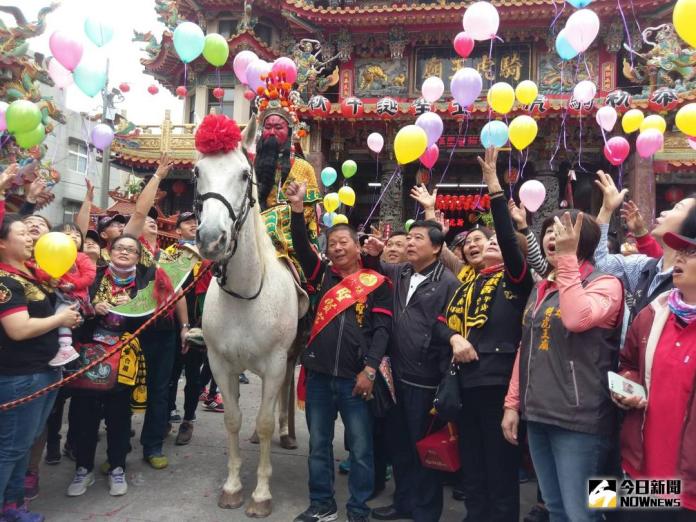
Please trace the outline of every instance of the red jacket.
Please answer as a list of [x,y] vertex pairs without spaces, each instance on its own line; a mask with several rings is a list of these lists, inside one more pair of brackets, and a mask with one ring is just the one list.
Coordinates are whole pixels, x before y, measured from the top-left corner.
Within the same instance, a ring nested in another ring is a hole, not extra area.
[[[89,304],[89,288],[94,283],[96,276],[96,266],[86,254],[78,251],[76,261],[69,271],[60,278],[59,288],[64,284],[72,284],[75,288],[65,294],[72,297],[78,297]],[[36,274],[37,279],[46,285],[52,279],[51,276],[42,270],[37,265]]]
[[[624,347],[620,354],[619,374],[643,385],[649,393],[651,365],[656,348],[664,327],[671,313],[667,304],[668,292],[660,296],[640,312],[634,320],[628,333]],[[693,386],[682,428],[678,469],[682,484],[682,494],[696,500],[696,402],[694,398],[696,386]],[[639,470],[643,467],[644,450],[643,441],[644,409],[628,410],[624,420],[621,433],[621,447],[622,459],[634,469]],[[648,396],[648,409],[650,400]]]

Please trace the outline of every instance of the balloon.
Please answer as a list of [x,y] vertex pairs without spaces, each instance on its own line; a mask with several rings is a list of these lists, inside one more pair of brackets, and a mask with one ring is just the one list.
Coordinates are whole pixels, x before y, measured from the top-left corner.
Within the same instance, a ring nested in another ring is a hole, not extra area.
[[60,64],[56,58],[51,58],[48,64],[48,73],[57,88],[65,88],[73,83],[73,79],[71,71],[70,71]]
[[0,132],[7,130],[6,113],[7,109],[9,106],[8,102],[0,101]]
[[624,114],[621,121],[624,132],[629,133],[634,132],[639,129],[644,119],[643,113],[638,109],[631,109]]
[[662,149],[664,142],[664,136],[658,129],[652,128],[648,128],[640,133],[636,141],[636,148],[640,156],[645,159]]
[[225,38],[221,35],[216,33],[211,33],[205,36],[204,46],[202,53],[205,59],[212,65],[219,68],[225,64],[229,56],[229,45]]
[[348,206],[352,206],[355,204],[356,196],[355,192],[351,187],[347,186],[343,186],[338,190],[338,195],[340,202]]
[[335,217],[337,215],[333,212],[328,212],[323,215],[322,219],[325,226],[329,227],[333,226]]
[[324,208],[329,212],[334,212],[339,206],[340,202],[338,194],[336,192],[327,193],[324,197],[323,202]]
[[474,40],[483,41],[492,39],[496,36],[499,25],[499,15],[497,10],[490,2],[480,1],[469,6],[466,10],[463,17],[463,25],[464,29]]
[[422,97],[429,102],[435,102],[441,97],[444,92],[444,84],[442,80],[438,77],[434,76],[429,76],[423,83],[421,89]]
[[404,228],[407,233],[410,232],[410,229],[414,222],[416,221],[413,219],[409,219],[405,222],[404,227]]
[[82,57],[83,51],[83,47],[82,43],[67,33],[62,31],[55,31],[51,36],[49,40],[49,47],[53,56],[67,69],[73,71],[79,63]]
[[29,131],[21,133],[15,133],[14,138],[17,144],[20,148],[27,149],[39,144],[45,139],[45,129],[43,124],[39,123],[35,128]]
[[584,80],[577,83],[574,88],[573,93],[573,98],[582,104],[588,103],[593,100],[596,93],[596,86],[592,81],[588,80]]
[[593,0],[567,0],[571,5],[577,9],[580,9],[585,7],[589,5],[592,1]]
[[653,114],[648,116],[644,118],[640,125],[640,132],[642,133],[649,129],[653,129],[658,130],[662,135],[666,130],[666,121],[662,116]]
[[416,125],[406,125],[397,132],[394,142],[394,152],[398,163],[403,165],[411,162],[419,158],[423,153],[427,147],[428,139],[424,130],[420,127]]
[[333,223],[334,226],[340,224],[348,224],[349,222],[347,217],[343,214],[335,214],[334,218]]
[[515,89],[515,94],[517,99],[520,103],[524,105],[528,105],[535,101],[538,95],[538,88],[535,82],[528,80],[524,80],[517,85]]
[[112,40],[113,36],[113,27],[102,17],[89,16],[85,19],[84,26],[84,31],[88,38],[98,47],[102,47]]
[[265,79],[261,79],[270,73],[272,65],[264,60],[258,59],[248,65],[245,72],[247,83],[251,90],[258,94],[259,94],[259,88],[262,88],[266,86]]
[[99,93],[105,87],[107,80],[107,71],[106,60],[95,54],[93,55],[85,55],[78,65],[75,69],[73,74],[74,82],[85,95],[92,97]]
[[420,157],[420,161],[426,168],[431,169],[436,163],[439,157],[439,149],[437,145],[433,144],[434,145],[430,145]]
[[604,150],[604,154],[607,159],[612,165],[617,166],[623,163],[630,153],[630,146],[628,141],[623,137],[617,136],[609,139],[605,145]]
[[566,38],[570,44],[577,53],[583,52],[588,49],[596,37],[599,31],[600,23],[598,16],[592,10],[586,9],[581,9],[571,14],[566,23]]
[[515,99],[515,91],[507,82],[498,82],[491,86],[487,94],[487,99],[489,104],[493,110],[501,114],[507,114],[513,107]]
[[383,148],[384,144],[384,139],[380,133],[374,132],[368,136],[367,141],[368,148],[372,151],[379,154]]
[[337,179],[337,174],[336,170],[332,167],[329,166],[324,168],[321,172],[321,178],[323,185],[328,187],[334,183]]
[[560,56],[562,60],[569,60],[575,57],[578,53],[572,46],[567,37],[567,29],[563,28],[558,34],[556,38],[555,45],[556,52]]
[[509,133],[507,125],[501,121],[493,120],[484,125],[480,137],[481,142],[484,148],[495,147],[499,148],[504,146],[508,142]]
[[36,242],[34,250],[35,259],[39,267],[52,277],[57,279],[63,276],[73,265],[77,257],[77,249],[75,243],[67,234],[60,232],[50,232],[45,234]]
[[114,133],[112,129],[109,125],[103,123],[99,123],[93,128],[91,132],[91,141],[94,146],[98,149],[103,151],[110,146],[112,142],[114,137]]
[[546,195],[546,191],[544,185],[537,180],[527,180],[520,188],[519,195],[521,203],[530,211],[534,212],[538,210],[544,202]]
[[436,144],[443,132],[443,123],[441,117],[437,114],[433,112],[427,112],[417,117],[415,124],[424,130],[427,136],[428,142],[427,141],[428,146]]
[[286,82],[292,84],[296,81],[297,77],[297,68],[295,62],[291,59],[287,57],[280,57],[273,62],[272,67],[272,72],[276,73],[281,75],[281,79]]
[[197,58],[203,51],[205,44],[205,35],[201,28],[195,23],[186,21],[177,26],[173,34],[173,41],[175,49],[183,63],[189,63]]
[[483,83],[480,73],[474,69],[466,67],[458,70],[453,77],[451,81],[450,88],[453,97],[462,107],[467,107],[473,103],[481,93]]
[[463,58],[468,58],[472,51],[474,47],[475,43],[473,38],[468,34],[464,30],[456,35],[453,44],[455,51]]
[[618,115],[616,109],[610,106],[603,106],[597,111],[596,116],[596,120],[599,126],[604,130],[608,132],[612,131],[617,121]]
[[344,161],[341,167],[342,172],[343,176],[347,179],[352,177],[356,174],[357,170],[357,165],[355,161],[351,159]]
[[696,136],[696,103],[690,103],[681,107],[677,112],[675,119],[675,124],[679,130],[688,136]]
[[233,61],[233,69],[239,81],[243,84],[247,84],[246,70],[249,64],[259,59],[257,55],[253,52],[249,50],[241,50],[235,57]]
[[531,117],[527,115],[521,115],[514,118],[510,123],[508,128],[509,132],[509,139],[513,146],[519,150],[522,150],[532,143],[537,135],[538,129],[536,121]]
[[5,115],[7,126],[7,130],[11,133],[23,133],[31,131],[37,127],[41,122],[42,118],[41,113],[37,105],[28,100],[21,99],[13,102],[8,106]]
[[696,47],[696,24],[693,23],[696,18],[696,0],[678,0],[673,11],[673,24],[678,35],[687,43],[692,47]]

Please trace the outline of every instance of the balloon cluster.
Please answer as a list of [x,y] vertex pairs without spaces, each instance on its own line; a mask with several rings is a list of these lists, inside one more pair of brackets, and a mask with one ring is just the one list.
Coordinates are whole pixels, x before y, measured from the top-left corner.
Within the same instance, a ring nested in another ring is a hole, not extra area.
[[[591,9],[580,9],[569,16],[564,28],[556,35],[555,46],[556,51],[562,60],[569,60],[575,57],[579,54],[587,50],[597,37],[600,26],[600,22],[598,17]],[[572,4],[577,7],[587,5],[591,2],[586,0],[573,0]]]
[[[344,185],[336,192],[331,192],[326,194],[323,199],[323,205],[326,211],[322,219],[324,224],[328,227],[343,223],[348,223],[347,217],[343,214],[336,212],[341,204],[351,207],[355,205],[356,197],[355,191],[351,187]],[[333,167],[327,166],[321,171],[321,178],[323,185],[327,187],[333,185],[339,176]],[[343,162],[341,167],[341,171],[345,179],[351,179],[357,172],[357,165],[355,161],[349,159]]]
[[18,146],[22,148],[27,149],[39,144],[45,139],[45,130],[42,120],[42,115],[38,106],[30,100],[17,100],[9,104],[0,101],[0,131],[7,130],[14,138]]

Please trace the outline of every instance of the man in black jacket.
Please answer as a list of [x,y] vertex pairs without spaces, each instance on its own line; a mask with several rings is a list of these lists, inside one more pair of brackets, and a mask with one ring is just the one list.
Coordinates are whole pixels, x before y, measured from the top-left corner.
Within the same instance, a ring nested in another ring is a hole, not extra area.
[[436,389],[452,356],[449,340],[454,333],[446,325],[444,316],[447,306],[459,284],[457,278],[438,261],[444,241],[441,225],[433,221],[415,221],[407,235],[407,253],[408,263],[393,265],[382,264],[382,269],[393,283],[394,330],[390,350],[398,403],[387,415],[388,438],[392,452],[392,459],[396,488],[392,505],[372,510],[372,517],[379,520],[391,520],[410,518],[420,522],[436,522],[440,518],[442,510],[442,483],[438,472],[421,466],[415,444],[427,434],[432,419],[429,415]]
[[385,277],[378,273],[361,267],[360,245],[355,230],[346,224],[333,227],[327,231],[327,256],[330,263],[324,263],[309,242],[303,214],[304,186],[292,182],[284,191],[292,208],[291,233],[295,252],[310,285],[318,290],[319,301],[309,341],[302,358],[306,379],[300,379],[300,397],[306,384],[306,415],[310,436],[309,473],[310,507],[296,518],[294,522],[316,522],[331,521],[337,519],[337,509],[334,497],[333,433],[336,416],[340,411],[350,449],[349,499],[347,505],[349,522],[369,521],[369,509],[366,503],[374,488],[372,418],[368,405],[379,366],[388,344],[392,321],[391,294]]

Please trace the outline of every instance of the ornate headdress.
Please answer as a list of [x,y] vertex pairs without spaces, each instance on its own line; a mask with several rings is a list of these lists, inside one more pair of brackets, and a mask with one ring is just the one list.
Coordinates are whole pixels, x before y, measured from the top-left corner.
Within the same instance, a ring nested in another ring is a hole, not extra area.
[[292,133],[292,141],[296,142],[309,134],[309,128],[307,124],[300,122],[297,113],[297,105],[302,102],[299,92],[292,90],[292,84],[286,81],[284,73],[280,73],[270,72],[264,79],[266,83],[266,87],[259,87],[256,94],[258,95],[256,101],[258,110],[259,134],[263,126],[263,122],[271,115],[276,115],[284,119],[288,124]]

